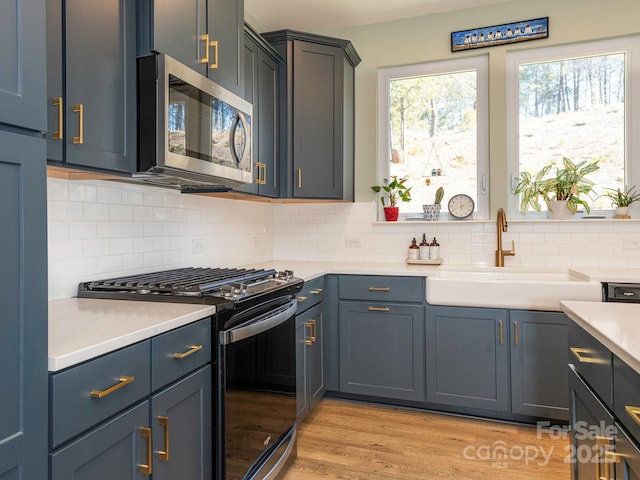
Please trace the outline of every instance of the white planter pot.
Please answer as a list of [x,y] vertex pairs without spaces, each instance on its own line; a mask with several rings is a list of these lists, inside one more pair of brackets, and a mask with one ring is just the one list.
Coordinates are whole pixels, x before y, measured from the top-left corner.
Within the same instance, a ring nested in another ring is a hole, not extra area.
[[426,204],[422,206],[426,222],[427,221],[436,221],[439,219],[439,215],[441,208],[441,204]]
[[554,200],[548,202],[548,218],[552,219],[561,220],[565,220],[569,219],[573,217],[574,213],[569,209],[565,200]]
[[617,216],[624,216],[628,215],[629,209],[629,207],[627,206],[619,206],[614,209],[614,214]]

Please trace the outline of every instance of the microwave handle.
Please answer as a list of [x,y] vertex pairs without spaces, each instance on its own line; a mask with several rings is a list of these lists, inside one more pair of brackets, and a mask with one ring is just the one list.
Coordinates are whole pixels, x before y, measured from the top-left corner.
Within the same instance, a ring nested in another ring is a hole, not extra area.
[[[249,140],[250,133],[248,130],[248,125],[245,116],[241,112],[237,112],[236,117],[230,130],[230,135],[229,142],[231,146],[231,153],[237,165],[239,165],[246,152],[246,145]],[[235,138],[237,130],[239,127],[241,123],[244,133],[244,140],[240,146],[240,151],[238,152],[236,147]]]

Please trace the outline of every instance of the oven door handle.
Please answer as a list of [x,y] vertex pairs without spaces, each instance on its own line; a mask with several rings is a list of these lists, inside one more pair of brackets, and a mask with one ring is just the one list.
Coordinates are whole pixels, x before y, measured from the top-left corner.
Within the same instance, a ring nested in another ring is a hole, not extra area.
[[283,323],[295,315],[297,308],[297,302],[293,300],[282,307],[264,314],[258,317],[249,323],[224,331],[219,332],[220,345],[228,345],[259,334],[271,329]]

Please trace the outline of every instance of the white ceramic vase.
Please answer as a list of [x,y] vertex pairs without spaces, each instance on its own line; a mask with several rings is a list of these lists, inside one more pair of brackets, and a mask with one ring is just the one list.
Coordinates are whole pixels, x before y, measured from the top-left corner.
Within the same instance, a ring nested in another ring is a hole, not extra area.
[[619,206],[614,209],[614,214],[617,216],[627,216],[629,211],[629,207],[627,206]]
[[566,220],[572,218],[574,214],[567,206],[567,201],[563,200],[553,200],[548,202],[548,218],[552,219],[561,220]]

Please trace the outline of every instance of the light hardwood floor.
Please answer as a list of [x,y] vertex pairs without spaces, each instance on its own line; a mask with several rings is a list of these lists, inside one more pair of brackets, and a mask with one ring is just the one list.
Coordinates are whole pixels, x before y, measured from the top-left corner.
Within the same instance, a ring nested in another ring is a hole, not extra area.
[[333,399],[323,399],[307,419],[298,429],[298,457],[282,480],[350,479],[375,480],[459,479],[478,480],[512,480],[516,479],[537,480],[570,480],[570,465],[564,461],[568,455],[568,439],[551,439],[547,430],[538,437],[537,429],[532,427],[464,418],[455,416],[357,403]]

